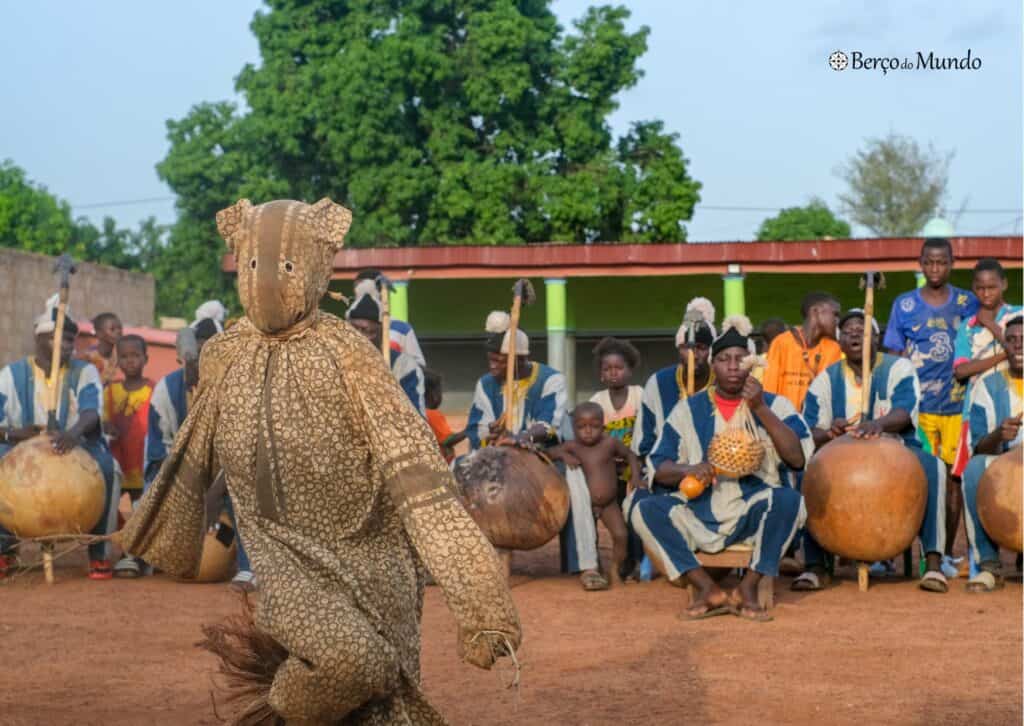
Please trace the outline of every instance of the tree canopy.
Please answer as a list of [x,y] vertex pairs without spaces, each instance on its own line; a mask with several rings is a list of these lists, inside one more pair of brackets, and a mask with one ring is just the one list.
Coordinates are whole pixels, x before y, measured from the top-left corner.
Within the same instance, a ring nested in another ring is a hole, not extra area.
[[848,223],[836,217],[823,200],[814,198],[805,207],[792,207],[781,210],[778,215],[764,220],[756,233],[756,239],[760,241],[780,241],[813,240],[827,238],[850,238],[851,228]]
[[931,146],[925,149],[911,138],[890,132],[886,137],[867,140],[865,147],[854,154],[835,173],[849,185],[847,191],[839,195],[842,209],[852,220],[880,236],[913,236],[918,234],[927,220],[937,213],[945,197],[948,180],[948,168],[954,152],[940,153]]
[[333,0],[270,0],[250,24],[260,46],[261,63],[244,67],[235,82],[246,108],[227,102],[199,103],[182,119],[168,122],[169,154],[156,168],[177,195],[180,220],[171,235],[169,247],[187,246],[193,280],[166,281],[186,295],[187,305],[223,291],[211,273],[224,249],[213,224],[215,212],[246,195],[256,203],[282,197],[313,201],[327,195],[353,209],[354,222],[346,244],[354,246],[406,246],[426,244],[520,244],[545,241],[684,241],[701,185],[691,178],[677,138],[658,121],[637,121],[623,137],[615,140],[607,119],[618,108],[617,95],[642,77],[636,61],[646,51],[648,30],[627,31],[628,11],[621,7],[593,7],[565,33],[545,0],[399,0],[389,3],[352,3]]

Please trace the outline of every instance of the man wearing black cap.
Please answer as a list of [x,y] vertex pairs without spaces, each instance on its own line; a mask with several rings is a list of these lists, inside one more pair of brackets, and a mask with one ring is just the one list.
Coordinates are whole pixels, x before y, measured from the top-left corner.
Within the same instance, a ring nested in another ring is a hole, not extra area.
[[[922,548],[926,552],[927,570],[920,582],[921,589],[936,592],[947,592],[947,581],[940,568],[945,541],[946,468],[938,458],[924,451],[917,433],[918,408],[921,396],[920,385],[912,363],[908,359],[879,352],[878,328],[873,319],[871,389],[868,414],[861,416],[863,344],[865,319],[863,310],[854,308],[841,317],[839,343],[845,359],[831,365],[811,382],[805,401],[803,413],[818,448],[847,433],[858,438],[875,438],[883,434],[898,435],[907,447],[917,456],[926,474],[928,489],[927,505],[920,533]],[[808,531],[803,540],[805,570],[792,584],[793,590],[818,590],[828,583],[824,552]]]
[[[425,394],[425,381],[423,371],[412,357],[393,348],[389,350],[391,371],[414,407],[422,416],[426,417]],[[349,309],[347,315],[349,323],[365,336],[380,350],[382,340],[381,307],[372,294],[363,294],[358,297]]]
[[[711,346],[714,385],[674,406],[650,459],[656,492],[636,489],[624,504],[631,524],[649,550],[660,560],[670,581],[685,575],[699,592],[684,615],[692,620],[730,613],[758,622],[772,619],[758,603],[757,588],[762,576],[778,576],[779,561],[806,516],[801,495],[782,481],[779,465],[801,471],[813,450],[813,441],[805,422],[787,398],[764,392],[749,370],[753,359],[747,336],[730,326]],[[735,428],[747,429],[763,446],[766,452],[757,471],[737,479],[715,471],[706,458],[713,437]],[[734,593],[724,593],[702,567],[693,552],[714,553],[743,542],[754,545],[749,568]],[[675,489],[683,478],[691,475],[707,485],[693,499]]]
[[[392,317],[390,321],[390,334],[389,339],[392,349],[410,355],[420,367],[426,367],[426,360],[413,327],[408,322]],[[382,273],[375,269],[365,269],[358,272],[354,280],[355,289],[353,297],[357,298],[366,293],[372,291],[376,294],[377,282]],[[373,282],[371,287],[365,281]]]

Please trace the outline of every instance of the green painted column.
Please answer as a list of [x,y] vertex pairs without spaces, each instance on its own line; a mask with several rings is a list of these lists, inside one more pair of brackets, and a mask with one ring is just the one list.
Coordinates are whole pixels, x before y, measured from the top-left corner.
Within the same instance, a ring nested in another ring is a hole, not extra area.
[[548,359],[547,364],[556,370],[564,373],[567,364],[566,355],[567,309],[567,281],[563,278],[550,278],[545,280],[546,320],[548,352]]
[[409,322],[408,303],[408,280],[401,280],[399,281],[393,281],[394,289],[389,296],[389,303],[391,316],[393,320],[397,320]]
[[744,276],[739,265],[729,264],[727,274],[723,276],[723,291],[724,307],[723,318],[735,315],[745,315],[745,301]]

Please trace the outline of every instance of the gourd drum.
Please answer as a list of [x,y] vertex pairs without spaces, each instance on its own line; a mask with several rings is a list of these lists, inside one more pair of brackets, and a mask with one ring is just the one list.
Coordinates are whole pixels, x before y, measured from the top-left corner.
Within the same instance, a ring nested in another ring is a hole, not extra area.
[[200,583],[213,583],[225,581],[234,576],[236,569],[237,543],[237,533],[230,519],[226,513],[221,513],[216,527],[206,533],[198,573],[194,581]]
[[805,471],[802,488],[807,511],[807,526],[814,538],[828,551],[845,558],[867,562],[889,559],[901,553],[912,543],[922,524],[927,501],[927,483],[925,474],[916,456],[897,438],[885,436],[866,440],[843,436],[823,447],[811,460]]
[[460,489],[460,498],[469,513],[491,543],[499,549],[528,550],[542,546],[558,534],[568,518],[570,498],[567,483],[554,467],[535,454],[521,449],[504,446],[492,446],[483,448],[461,459],[453,470]]
[[1018,552],[1022,552],[1022,490],[1024,486],[1022,479],[1022,446],[1017,446],[996,458],[989,466],[980,480],[977,495],[977,505],[978,513],[985,531],[999,546]]
[[49,435],[43,434],[15,446],[0,462],[0,523],[16,536],[27,538],[88,533],[94,528],[102,515],[105,497],[104,477],[98,465],[86,451],[77,447],[62,455],[54,453]]

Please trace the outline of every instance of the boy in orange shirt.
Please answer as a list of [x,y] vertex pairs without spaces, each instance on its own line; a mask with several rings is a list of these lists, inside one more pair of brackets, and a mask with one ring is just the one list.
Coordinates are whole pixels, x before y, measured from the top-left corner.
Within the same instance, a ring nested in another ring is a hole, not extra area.
[[[143,492],[144,451],[148,428],[149,404],[154,384],[142,374],[147,361],[146,343],[140,336],[130,334],[120,337],[116,345],[116,356],[117,364],[123,374],[123,380],[110,383],[104,390],[103,418],[105,431],[110,437],[110,450],[122,469],[122,491],[126,492],[133,504],[140,498]],[[142,574],[140,561],[127,553],[114,567],[114,576],[134,578]]]
[[424,369],[424,374],[426,418],[439,444],[442,454],[447,462],[451,463],[454,457],[454,446],[466,436],[453,436],[452,430],[445,417],[439,409],[443,399],[441,375],[433,371]]
[[820,292],[812,292],[805,296],[801,304],[802,324],[799,328],[793,327],[774,338],[769,348],[763,386],[765,391],[788,398],[798,410],[802,410],[803,403],[812,380],[829,366],[841,360],[842,352],[835,338],[840,304],[831,294]]

